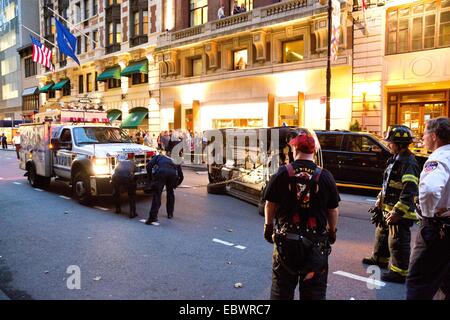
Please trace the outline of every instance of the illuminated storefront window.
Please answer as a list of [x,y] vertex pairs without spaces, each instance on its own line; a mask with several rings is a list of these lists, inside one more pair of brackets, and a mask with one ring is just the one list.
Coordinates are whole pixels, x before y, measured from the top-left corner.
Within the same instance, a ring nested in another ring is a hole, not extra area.
[[213,129],[230,128],[251,127],[263,127],[263,119],[260,119],[257,118],[253,119],[213,119]]
[[388,125],[401,124],[408,126],[414,132],[415,136],[420,137],[423,133],[425,126],[427,120],[441,116],[448,116],[449,91],[429,91],[431,92],[398,93],[392,93],[388,95]]

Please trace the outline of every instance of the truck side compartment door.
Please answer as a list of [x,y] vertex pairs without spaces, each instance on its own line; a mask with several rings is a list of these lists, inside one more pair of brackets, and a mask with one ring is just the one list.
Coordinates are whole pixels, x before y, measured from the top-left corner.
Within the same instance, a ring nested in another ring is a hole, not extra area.
[[67,129],[63,129],[59,138],[59,148],[54,154],[54,170],[56,175],[62,178],[69,179],[71,178],[71,169],[73,158],[73,152],[71,151],[72,147],[72,137],[70,129],[66,128]]

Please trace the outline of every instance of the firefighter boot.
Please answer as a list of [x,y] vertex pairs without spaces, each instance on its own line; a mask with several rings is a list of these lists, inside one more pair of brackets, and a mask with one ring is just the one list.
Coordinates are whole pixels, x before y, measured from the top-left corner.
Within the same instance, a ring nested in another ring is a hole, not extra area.
[[[388,259],[378,258],[378,259],[372,256],[368,257],[363,258],[362,263],[369,265],[376,265],[382,268],[386,269],[388,267]],[[383,261],[383,260],[387,260],[387,261]]]
[[382,280],[388,282],[398,283],[402,284],[405,283],[406,279],[406,276],[404,276],[398,273],[391,270],[389,270],[389,272],[382,274],[381,279]]

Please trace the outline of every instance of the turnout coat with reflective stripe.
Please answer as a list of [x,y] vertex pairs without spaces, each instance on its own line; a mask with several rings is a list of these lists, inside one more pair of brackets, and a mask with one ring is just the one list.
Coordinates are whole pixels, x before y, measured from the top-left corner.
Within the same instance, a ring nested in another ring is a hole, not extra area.
[[[383,203],[383,210],[390,212],[390,211],[394,211],[405,219],[417,220],[415,203],[415,199],[418,195],[418,187],[420,171],[419,166],[413,154],[408,149],[395,156],[391,157],[388,161],[388,167],[384,173],[384,180],[389,179],[385,185]],[[389,175],[389,168],[392,164],[392,168]]]

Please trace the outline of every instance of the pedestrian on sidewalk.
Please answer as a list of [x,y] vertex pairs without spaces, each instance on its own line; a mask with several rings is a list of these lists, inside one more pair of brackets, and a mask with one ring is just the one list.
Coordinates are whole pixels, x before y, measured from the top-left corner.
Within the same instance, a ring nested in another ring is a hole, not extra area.
[[15,134],[15,135],[12,140],[12,142],[15,147],[16,151],[17,159],[20,159],[19,153],[21,146],[21,140],[20,133],[18,130]]
[[2,149],[7,149],[7,138],[3,132],[1,136],[0,135],[0,140],[2,147]]
[[180,165],[175,164],[173,160],[167,156],[163,155],[156,155],[147,165],[146,169],[149,177],[151,179],[153,195],[152,204],[146,224],[155,226],[159,225],[158,220],[158,214],[161,204],[161,198],[164,187],[166,188],[167,198],[166,208],[168,220],[173,218],[175,199],[174,190],[181,184],[184,178],[182,170]]

